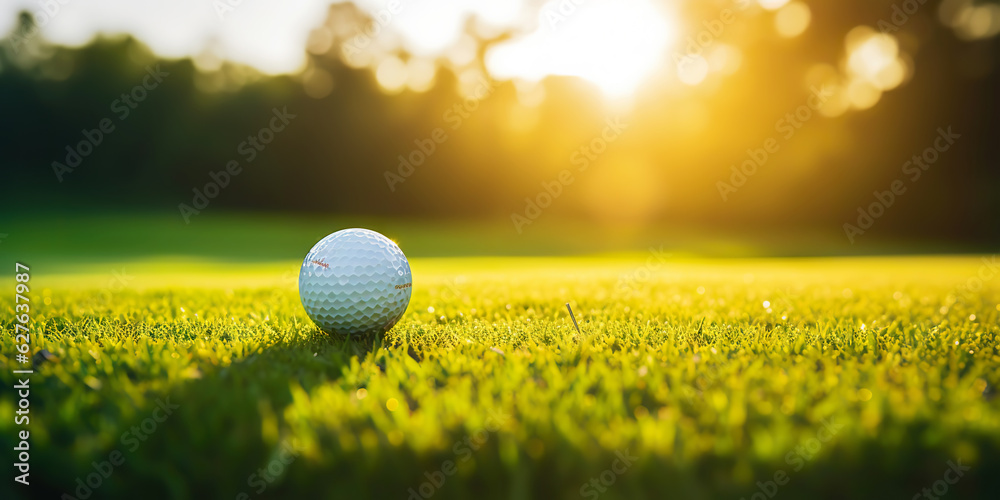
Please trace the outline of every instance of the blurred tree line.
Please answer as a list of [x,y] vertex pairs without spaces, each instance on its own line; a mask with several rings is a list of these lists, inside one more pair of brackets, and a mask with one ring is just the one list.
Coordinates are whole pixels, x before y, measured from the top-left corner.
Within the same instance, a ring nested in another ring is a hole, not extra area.
[[[161,60],[131,36],[101,37],[78,49],[49,45],[39,36],[14,40],[33,25],[30,16],[23,13],[19,26],[0,43],[0,130],[3,212],[52,210],[176,210],[236,159],[243,168],[211,202],[213,210],[253,210],[464,218],[510,218],[570,164],[571,154],[598,134],[607,118],[619,112],[601,105],[600,92],[565,77],[545,81],[545,102],[526,111],[512,82],[491,82],[491,93],[453,129],[444,114],[463,102],[457,76],[445,66],[437,69],[435,85],[425,92],[383,93],[370,70],[351,68],[341,60],[337,43],[325,54],[310,54],[307,72],[297,75],[267,76],[228,61],[211,70],[200,69],[192,59]],[[816,25],[807,44],[757,43],[745,51],[744,70],[721,84],[730,89],[705,105],[715,119],[699,136],[685,135],[684,96],[664,95],[626,113],[630,131],[598,164],[635,161],[651,166],[649,175],[614,187],[602,173],[566,191],[549,210],[554,216],[616,223],[618,214],[609,207],[646,183],[658,186],[651,205],[638,214],[621,215],[648,224],[679,224],[713,228],[838,228],[857,218],[857,209],[900,176],[900,164],[933,142],[935,128],[950,125],[963,135],[960,145],[943,157],[926,181],[914,187],[877,222],[881,234],[916,239],[945,239],[993,243],[1000,242],[999,195],[997,39],[965,44],[939,29],[927,35],[917,61],[917,77],[868,111],[815,122],[801,146],[814,152],[806,173],[796,173],[801,153],[780,155],[731,201],[720,201],[716,183],[768,136],[775,121],[807,99],[800,80],[782,76],[818,60],[835,60],[849,27],[884,17],[891,2],[849,2],[858,9],[813,7]],[[276,108],[295,116],[250,160],[240,146],[268,126]],[[387,182],[387,174],[399,175],[400,158],[425,147],[440,126],[448,137],[399,183]],[[321,69],[333,90],[317,99],[302,76]],[[348,9],[356,26],[368,21],[352,6],[332,6],[328,26],[344,20]],[[771,175],[785,176],[775,185]]]

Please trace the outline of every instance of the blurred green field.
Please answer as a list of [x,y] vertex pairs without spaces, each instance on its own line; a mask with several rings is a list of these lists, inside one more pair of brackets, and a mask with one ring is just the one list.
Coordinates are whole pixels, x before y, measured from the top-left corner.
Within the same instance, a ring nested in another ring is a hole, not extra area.
[[[1000,276],[972,293],[966,286],[986,265],[980,257],[782,259],[693,259],[652,252],[627,256],[555,258],[414,258],[414,296],[402,321],[384,338],[336,338],[317,331],[301,308],[296,291],[298,262],[244,263],[213,260],[151,259],[83,266],[63,275],[33,270],[30,295],[34,349],[52,352],[52,359],[37,358],[31,393],[32,484],[37,496],[66,498],[116,451],[123,460],[94,490],[92,498],[407,498],[429,492],[435,498],[761,498],[780,470],[789,481],[776,489],[781,498],[911,498],[943,477],[950,460],[971,467],[949,490],[948,498],[997,498],[1000,486],[994,467],[1000,462],[1000,342]],[[13,386],[13,293],[0,295],[0,323],[4,330],[0,374],[5,388]],[[15,393],[0,391],[0,447],[13,448]],[[582,333],[576,332],[564,306],[572,305]],[[14,281],[7,275],[0,282],[11,291]]]
[[653,248],[690,256],[736,258],[740,257],[876,255],[967,253],[982,253],[991,248],[944,241],[910,241],[887,234],[871,233],[851,244],[838,224],[821,231],[788,226],[781,231],[762,232],[738,227],[710,231],[701,226],[650,227],[617,222],[601,224],[541,217],[518,233],[508,216],[490,220],[476,219],[433,220],[392,217],[327,216],[298,214],[207,212],[187,225],[177,213],[101,213],[90,210],[75,212],[68,209],[60,213],[33,212],[21,214],[0,214],[0,256],[24,260],[49,274],[80,273],[86,265],[105,264],[120,266],[137,260],[159,265],[166,261],[208,261],[225,265],[300,260],[312,245],[339,228],[362,227],[378,231],[396,241],[409,257],[526,256],[592,255],[625,252],[645,252]]

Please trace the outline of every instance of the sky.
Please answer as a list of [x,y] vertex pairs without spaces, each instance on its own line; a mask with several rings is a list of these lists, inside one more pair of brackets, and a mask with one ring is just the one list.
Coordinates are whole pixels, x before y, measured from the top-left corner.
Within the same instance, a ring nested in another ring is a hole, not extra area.
[[[305,45],[310,31],[325,22],[329,0],[6,0],[0,4],[0,32],[7,33],[14,27],[19,11],[26,10],[35,13],[44,36],[55,43],[71,46],[84,45],[99,33],[111,34],[130,33],[150,46],[157,54],[167,57],[197,56],[210,47],[222,58],[251,65],[269,74],[292,72],[300,70],[305,62]],[[470,0],[399,0],[398,14],[392,14],[391,28],[401,33],[415,52],[427,55],[440,51],[458,39],[467,16],[475,14],[497,26],[513,23],[521,11],[523,1],[485,2]],[[388,7],[388,0],[358,0],[358,4],[373,14]]]
[[[294,72],[305,62],[304,49],[310,30],[325,21],[328,0],[119,0],[5,0],[0,6],[0,32],[8,33],[15,23],[19,11],[43,12],[35,15],[45,38],[59,44],[74,46],[86,44],[98,33],[113,34],[130,33],[151,47],[157,54],[167,57],[182,57],[199,55],[212,46],[221,57],[253,66],[267,73]],[[43,5],[48,5],[49,14],[45,12]]]
[[[378,44],[399,44],[385,47],[382,59],[370,63],[392,90],[407,79],[405,63],[392,54],[399,48],[411,54],[415,72],[461,44],[470,18],[478,35],[489,38],[506,30],[515,32],[511,39],[491,47],[485,58],[487,69],[495,78],[537,81],[549,75],[574,75],[590,81],[610,95],[628,95],[659,71],[676,71],[680,81],[693,86],[705,81],[710,70],[727,74],[739,68],[739,47],[715,42],[707,53],[673,64],[687,28],[701,24],[684,23],[675,10],[679,3],[648,0],[503,0],[355,0],[379,25]],[[46,39],[61,45],[76,46],[86,44],[99,34],[131,34],[151,47],[156,54],[169,58],[208,56],[208,60],[222,59],[246,64],[268,74],[295,73],[306,68],[306,44],[312,30],[325,24],[331,0],[5,0],[0,6],[0,32],[8,33],[15,25],[18,11],[32,11]],[[845,70],[865,76],[870,83],[854,77],[849,83],[861,109],[876,103],[879,92],[899,85],[912,70],[896,59],[898,52],[894,38],[884,36],[868,44],[856,44],[857,53],[849,58]],[[944,0],[939,11],[942,22],[953,27],[962,39],[980,39],[1000,34],[1000,5],[976,3],[971,0]],[[773,20],[776,36],[794,39],[809,29],[811,17],[808,3],[798,0],[734,0],[733,6],[747,6],[746,15],[765,13]],[[846,40],[870,38],[875,32]]]
[[[220,57],[248,64],[268,73],[292,72],[301,68],[305,60],[304,49],[310,31],[324,22],[329,0],[11,0],[0,5],[0,31],[7,33],[13,28],[18,12],[24,10],[34,12],[46,38],[59,44],[74,46],[86,44],[98,33],[112,34],[130,33],[146,43],[157,53],[166,57],[196,56],[210,46]],[[537,16],[535,12],[529,13],[524,1],[485,2],[472,0],[400,0],[388,19],[389,29],[401,34],[407,49],[419,56],[434,56],[451,46],[460,37],[468,17],[474,16],[488,26],[499,27],[537,23],[543,28],[526,50],[534,50],[558,28],[571,33],[590,17],[596,20],[613,21],[617,12],[627,12],[618,20],[628,23],[639,21],[650,13],[651,5],[647,0],[625,0],[627,9],[608,7],[620,3],[603,0],[582,3],[581,7],[563,15],[567,20],[561,27],[558,18],[525,19],[524,15]],[[357,4],[372,14],[389,9],[389,0],[357,0]],[[643,41],[631,36],[633,44]]]
[[[357,0],[357,4],[385,24],[387,30],[400,35],[401,44],[410,54],[427,59],[434,59],[459,41],[470,18],[475,17],[479,31],[517,26],[526,35],[516,43],[509,44],[490,58],[490,70],[499,77],[538,80],[549,74],[575,75],[590,79],[612,93],[629,91],[661,60],[670,35],[675,33],[666,13],[656,8],[650,0],[591,0],[579,3],[551,1],[539,10],[529,8],[525,0],[490,2],[470,0]],[[151,47],[157,54],[167,57],[194,57],[208,53],[222,59],[247,64],[269,74],[296,72],[306,64],[305,46],[310,32],[326,20],[328,0],[11,0],[0,7],[0,31],[10,32],[20,10],[33,11],[46,39],[69,47],[86,44],[98,34],[130,33]],[[592,35],[597,31],[605,35],[602,40]]]

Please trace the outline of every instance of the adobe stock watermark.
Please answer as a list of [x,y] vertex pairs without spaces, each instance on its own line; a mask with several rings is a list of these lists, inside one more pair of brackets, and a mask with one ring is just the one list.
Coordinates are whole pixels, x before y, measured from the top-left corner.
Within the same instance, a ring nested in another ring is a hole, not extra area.
[[644,264],[629,273],[620,276],[613,293],[616,298],[631,297],[637,293],[639,285],[643,285],[649,282],[654,274],[664,266],[672,254],[664,252],[662,244],[659,248],[649,247],[650,254],[646,259]]
[[10,44],[15,53],[19,53],[22,46],[27,44],[33,38],[37,36],[41,29],[48,25],[48,23],[60,13],[63,7],[71,2],[71,0],[42,0],[38,1],[40,9],[31,12],[33,21],[32,26],[26,26],[12,32],[9,37]]
[[617,481],[618,477],[626,473],[639,457],[631,456],[628,448],[624,452],[618,451],[615,452],[616,457],[612,462],[609,468],[604,470],[597,477],[592,477],[580,487],[579,491],[581,496],[588,498],[596,499]]
[[[699,353],[693,357],[693,361],[698,364],[695,371],[695,378],[691,383],[683,385],[683,391],[686,399],[690,402],[703,398],[706,390],[721,379],[721,374],[722,368],[726,366],[726,362],[712,364],[708,364]],[[716,354],[717,350],[713,346],[711,349],[712,354]]]
[[[126,460],[126,454],[119,449],[115,449],[109,453],[106,460],[91,464],[94,471],[83,477],[76,477],[76,488],[73,492],[76,496],[65,493],[59,498],[62,500],[85,500],[91,497],[98,488],[112,475],[116,468],[122,466]],[[169,396],[165,401],[156,399],[157,406],[153,410],[151,416],[144,419],[138,424],[125,431],[120,438],[121,445],[128,447],[127,453],[133,453],[157,430],[158,426],[166,421],[180,405],[171,404]]]
[[542,6],[541,10],[544,15],[550,31],[555,32],[558,25],[568,20],[568,18],[576,14],[580,6],[590,2],[588,0],[554,0]]
[[[60,183],[64,181],[64,175],[72,172],[81,165],[83,159],[91,155],[103,141],[109,135],[116,130],[114,121],[107,117],[99,121],[96,128],[81,130],[82,139],[74,145],[65,146],[66,155],[63,163],[54,160],[51,165],[55,175]],[[159,64],[155,66],[146,66],[146,73],[141,82],[112,102],[109,110],[114,113],[119,122],[126,120],[130,115],[148,96],[150,92],[158,87],[170,73],[160,70]]]
[[691,402],[704,397],[704,392],[714,383],[719,380],[719,367],[714,365],[704,367],[700,367],[692,384],[684,384],[683,389],[684,395],[687,401]]
[[124,266],[119,269],[112,269],[110,273],[110,277],[106,280],[104,286],[99,290],[98,301],[105,304],[110,303],[114,298],[118,294],[125,290],[134,277],[127,274]]
[[[222,190],[229,186],[233,178],[242,173],[243,167],[238,160],[233,159],[227,162],[224,169],[217,172],[211,170],[208,175],[210,180],[200,189],[196,187],[192,189],[193,195],[190,205],[186,203],[178,203],[178,209],[186,224],[190,224],[192,216],[198,215],[207,208],[211,200],[219,196]],[[252,163],[257,157],[274,139],[277,134],[285,130],[288,125],[297,115],[289,113],[286,106],[280,110],[272,107],[272,115],[266,125],[258,130],[255,134],[248,135],[246,139],[237,146],[236,150],[244,159],[247,164]]]
[[794,309],[793,299],[801,298],[802,292],[789,286],[786,286],[776,291],[776,296],[772,303],[775,309],[783,308],[789,310]]
[[910,17],[917,13],[928,0],[905,0],[899,4],[893,4],[891,7],[891,14],[888,21],[884,19],[880,19],[877,24],[880,32],[884,34],[900,31],[900,28],[909,21]]
[[404,7],[399,0],[391,0],[386,3],[384,8],[380,9],[374,13],[371,22],[361,29],[359,33],[342,43],[341,47],[341,51],[344,56],[353,61],[357,56],[363,53],[368,47],[381,33],[383,29],[389,25],[394,18],[404,10]]
[[[445,143],[450,137],[443,127],[437,127],[430,132],[429,137],[413,140],[415,148],[405,155],[398,155],[399,163],[395,170],[385,170],[384,177],[390,192],[395,192],[397,185],[403,183],[407,179],[438,150],[438,147]],[[491,96],[495,89],[495,82],[486,78],[481,78],[470,96],[465,97],[461,102],[456,103],[442,114],[442,120],[449,124],[452,131],[459,129],[467,118],[471,117],[474,112],[478,110],[481,102]]]
[[452,303],[468,296],[462,289],[467,280],[466,276],[459,275],[445,282],[441,294],[441,299],[446,303]]
[[[287,466],[291,465],[300,455],[301,451],[298,447],[294,446],[287,439],[282,441],[281,445],[267,464],[249,475],[246,481],[247,486],[254,488],[255,495],[261,495],[267,490],[268,486],[283,476]],[[252,496],[246,492],[241,492],[236,496],[236,500],[249,500]]]
[[1000,271],[1000,263],[997,262],[997,255],[995,254],[988,258],[984,257],[981,259],[983,263],[977,271],[976,275],[968,278],[965,283],[958,285],[955,290],[955,294],[958,301],[965,303],[974,293],[981,291],[984,285],[994,279]]
[[458,469],[458,465],[471,459],[474,451],[478,451],[489,439],[491,434],[497,432],[511,417],[500,410],[492,410],[486,420],[483,428],[455,443],[452,448],[452,452],[456,456],[456,460],[444,460],[437,470],[424,472],[423,476],[426,480],[415,488],[411,487],[407,491],[407,500],[423,500],[431,498],[434,494],[444,486],[448,478],[456,474]]
[[[896,179],[890,185],[888,190],[872,192],[875,200],[866,207],[857,207],[858,216],[855,224],[844,223],[843,228],[847,238],[853,245],[856,237],[862,235],[873,226],[876,220],[883,216],[886,212],[895,202],[897,198],[905,193],[907,189],[903,179]],[[902,174],[907,175],[911,184],[917,182],[930,167],[939,160],[941,154],[949,150],[961,135],[953,133],[950,126],[946,129],[938,127],[938,136],[934,139],[932,147],[928,147],[904,163],[901,168]]]
[[268,298],[262,304],[265,311],[273,308],[276,309],[280,302],[281,297],[284,296],[297,285],[298,279],[298,268],[286,269],[282,274],[278,282],[278,286],[273,288]]
[[947,467],[943,474],[943,478],[933,482],[929,488],[925,487],[918,493],[911,497],[911,500],[927,499],[928,500],[937,500],[948,493],[951,486],[956,484],[967,472],[971,470],[970,466],[963,465],[960,458],[955,461],[949,460],[946,463]]
[[234,11],[243,4],[245,0],[213,0],[212,6],[216,14],[220,21],[225,21],[225,16]]
[[[511,214],[511,220],[518,234],[523,233],[523,226],[531,224],[564,192],[564,188],[572,184],[575,180],[573,168],[563,168],[555,178],[541,183],[542,189],[533,197],[525,198],[525,207],[522,213],[515,212]],[[614,143],[628,127],[628,123],[623,123],[620,117],[606,119],[602,132],[573,152],[570,157],[570,163],[576,167],[575,171],[582,174],[602,155],[606,152],[610,144]]]
[[[786,454],[784,458],[786,464],[792,467],[792,472],[798,472],[819,453],[825,444],[832,440],[845,425],[844,423],[836,424],[832,418],[822,420],[822,426],[815,437],[811,437],[803,441],[797,446]],[[750,496],[749,500],[767,500],[775,497],[778,492],[779,487],[788,484],[791,479],[791,475],[783,469],[779,469],[774,473],[772,478],[763,482],[756,480],[757,491]],[[741,497],[741,500],[748,500],[747,497]]]
[[753,0],[735,0],[733,9],[728,7],[721,10],[716,18],[702,23],[703,29],[685,39],[683,51],[674,51],[672,58],[679,74],[687,72],[693,65],[703,65],[706,71],[709,63],[702,57],[703,52],[723,36],[727,27],[731,25],[736,21],[737,15],[751,6]]
[[[717,181],[716,186],[723,201],[728,201],[730,195],[737,192],[747,181],[751,177],[757,173],[758,169],[766,164],[772,154],[776,154],[780,149],[779,140],[774,137],[767,137],[760,147],[747,149],[747,159],[742,162],[738,168],[735,164],[730,166],[731,174],[728,183],[724,181]],[[775,123],[774,127],[784,141],[791,140],[799,129],[803,127],[827,101],[832,96],[832,92],[825,88],[818,88],[813,86],[805,104],[801,105],[781,118]]]

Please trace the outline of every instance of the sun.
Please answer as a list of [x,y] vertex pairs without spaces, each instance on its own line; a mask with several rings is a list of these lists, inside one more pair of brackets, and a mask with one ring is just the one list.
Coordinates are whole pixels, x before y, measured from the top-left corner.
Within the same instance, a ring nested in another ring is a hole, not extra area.
[[668,12],[646,0],[611,0],[585,3],[578,6],[572,2],[550,2],[541,9],[537,30],[494,47],[486,55],[486,67],[495,78],[518,78],[536,82],[549,75],[577,76],[593,83],[610,96],[622,96],[634,92],[642,82],[668,59],[667,49],[675,39],[676,29]]

